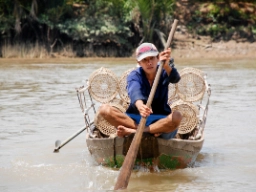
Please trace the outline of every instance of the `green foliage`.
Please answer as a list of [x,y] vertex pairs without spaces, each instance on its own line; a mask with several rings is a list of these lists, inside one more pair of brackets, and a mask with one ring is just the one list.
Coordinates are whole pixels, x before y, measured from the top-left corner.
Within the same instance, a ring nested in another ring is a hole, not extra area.
[[115,19],[115,20],[111,17],[107,15],[103,15],[102,17],[98,17],[97,19],[94,17],[85,17],[77,19],[69,20],[65,21],[64,23],[60,23],[56,26],[60,31],[61,32],[66,34],[71,37],[75,40],[81,40],[85,42],[89,42],[95,44],[107,43],[112,42],[118,45],[122,45],[127,46],[129,44],[127,39],[132,36],[132,34],[128,26],[126,26],[119,20]]
[[193,20],[189,22],[188,26],[189,26],[190,31],[196,33],[200,35],[209,35],[213,37],[213,38],[217,38],[222,37],[222,39],[229,40],[236,30],[237,34],[246,34],[250,37],[250,33],[244,29],[249,28],[249,26],[255,24],[256,20],[256,15],[254,14],[256,10],[256,5],[252,3],[248,3],[229,1],[214,1],[202,3],[200,7],[193,16]]
[[137,0],[136,3],[141,16],[141,18],[143,30],[144,41],[152,41],[153,33],[155,29],[159,29],[157,30],[164,32],[162,33],[166,33],[166,26],[170,26],[171,21],[170,20],[170,15],[172,14],[173,10],[174,0]]
[[0,15],[0,32],[2,35],[3,36],[11,35],[9,33],[13,28],[13,26],[15,22],[15,18],[12,16],[11,15],[6,17],[4,15]]
[[10,33],[12,29],[13,30],[15,23],[15,18],[13,14],[14,6],[13,1],[11,0],[0,0],[0,35],[1,33],[0,38],[1,40],[1,36],[4,37],[10,37]]
[[155,4],[154,0],[138,0],[137,3],[137,5],[139,9],[143,26],[144,40],[147,41],[152,41],[152,36],[153,32],[152,28],[154,25],[153,17],[154,13]]
[[0,0],[0,20],[3,16],[8,17],[11,13],[12,15],[13,9],[13,1],[11,0]]
[[72,4],[68,3],[69,1],[66,2],[66,0],[59,0],[51,1],[49,0],[45,3],[43,5],[41,1],[40,4],[41,10],[38,17],[40,22],[48,24],[50,24],[52,28],[53,23],[55,24],[64,20],[71,17],[72,13]]
[[131,21],[131,14],[130,16],[131,11],[133,8],[134,4],[131,2],[127,0],[98,0],[96,1],[91,1],[88,4],[85,14],[86,15],[88,15],[96,17],[102,15],[108,15],[112,17],[118,18],[124,22],[128,22]]
[[211,15],[215,15],[219,14],[220,10],[220,7],[216,4],[209,4],[207,8],[208,8],[210,16]]
[[[47,39],[43,37],[39,35],[45,35],[49,41],[56,39],[60,33],[67,35],[69,40],[75,40],[92,45],[105,45],[110,44],[116,46],[122,46],[129,50],[140,41],[149,41],[155,43],[157,35],[163,37],[163,34],[167,34],[170,30],[173,19],[172,15],[175,13],[174,6],[177,0],[75,0],[0,0],[0,38],[1,42],[4,38],[15,39],[15,30],[27,38],[31,34],[35,36],[30,39]],[[243,1],[218,0],[210,1],[197,0],[192,3],[200,2],[198,8],[195,12],[191,12],[192,17],[190,21],[185,21],[187,29],[195,34],[206,35],[210,35],[214,38],[222,36],[227,39],[233,34],[238,31],[242,34],[256,35],[256,4],[251,2],[242,3]],[[45,29],[50,29],[49,33],[44,33]],[[23,35],[27,33],[29,30],[29,35]]]
[[70,9],[69,9],[70,7],[65,5],[59,6],[60,5],[56,6],[57,7],[47,9],[45,16],[46,15],[47,15],[49,20],[50,21],[54,23],[56,23],[60,21],[62,20],[60,19],[65,19],[62,17],[64,17],[66,13],[68,13]]
[[[130,50],[131,46],[128,39],[133,35],[129,28],[129,25],[131,21],[130,10],[132,4],[127,3],[127,1],[123,0],[99,0],[97,1],[88,2],[87,6],[84,6],[83,10],[80,15],[79,15],[74,18],[65,19],[65,21],[59,22],[54,26],[61,32],[65,34],[71,38],[78,41],[83,41],[86,43],[92,43],[93,45],[97,45],[112,43],[118,46],[122,45],[123,46]],[[41,20],[46,23],[49,18],[49,14],[42,16]],[[51,25],[49,22],[46,24]]]
[[255,26],[253,27],[252,28],[252,32],[256,37],[256,26]]

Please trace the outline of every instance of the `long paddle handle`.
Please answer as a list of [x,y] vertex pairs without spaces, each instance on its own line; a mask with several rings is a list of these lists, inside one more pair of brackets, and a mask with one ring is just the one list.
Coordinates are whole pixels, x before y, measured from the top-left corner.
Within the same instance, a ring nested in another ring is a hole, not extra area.
[[55,142],[55,148],[53,152],[55,153],[59,152],[59,149],[66,145],[68,143],[81,133],[86,129],[87,129],[87,126],[86,126],[82,128],[78,131],[68,138],[62,143],[60,142],[62,141],[58,140]]
[[55,143],[55,148],[53,152],[56,153],[60,152],[59,151],[59,149],[60,149],[76,137],[85,130],[91,125],[94,124],[92,123],[94,122],[90,123],[90,125],[87,125],[82,128],[75,133],[71,136],[68,138],[67,138],[62,144],[60,140],[57,140]]
[[[147,118],[148,117],[142,117],[138,126],[138,128],[126,156],[118,176],[117,181],[114,188],[116,190],[122,189],[126,189],[128,185],[129,180],[135,161],[137,155],[143,132]],[[163,60],[158,68],[158,70],[148,99],[146,104],[149,108],[150,107],[157,87],[162,70],[164,61],[163,63]],[[172,41],[176,27],[177,27],[178,20],[175,19],[166,44],[165,49],[167,49],[170,45]]]

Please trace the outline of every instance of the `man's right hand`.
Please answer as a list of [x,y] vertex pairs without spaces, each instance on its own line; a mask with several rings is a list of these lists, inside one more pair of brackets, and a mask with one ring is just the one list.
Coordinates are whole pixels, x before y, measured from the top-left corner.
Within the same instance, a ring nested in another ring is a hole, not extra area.
[[153,113],[152,109],[148,107],[144,104],[142,100],[137,100],[135,104],[139,112],[142,117],[147,117],[152,113]]

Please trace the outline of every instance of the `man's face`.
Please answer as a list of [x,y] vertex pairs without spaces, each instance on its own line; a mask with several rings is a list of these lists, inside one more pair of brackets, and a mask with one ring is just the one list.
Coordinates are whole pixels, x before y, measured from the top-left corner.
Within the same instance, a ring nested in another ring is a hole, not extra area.
[[147,57],[143,59],[139,62],[138,63],[143,69],[144,70],[146,74],[151,74],[155,73],[155,72],[157,68],[158,59],[157,56],[149,56],[151,57]]

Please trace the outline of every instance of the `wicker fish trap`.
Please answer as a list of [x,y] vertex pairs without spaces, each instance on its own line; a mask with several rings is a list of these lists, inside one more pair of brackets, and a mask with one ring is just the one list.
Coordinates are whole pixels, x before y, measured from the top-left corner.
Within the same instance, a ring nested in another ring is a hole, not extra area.
[[131,68],[133,69],[129,69],[123,73],[118,82],[119,88],[119,94],[121,99],[125,102],[129,104],[130,103],[130,99],[128,95],[126,87],[127,85],[127,77],[130,73],[130,72],[134,70],[136,68]]
[[113,99],[118,93],[118,83],[117,78],[113,72],[105,68],[101,67],[101,68],[96,70],[90,75],[89,80],[89,91],[93,99],[102,103],[107,103]]
[[[100,132],[107,136],[114,135],[116,134],[116,128],[113,126],[107,121],[97,112],[94,118],[94,123],[96,127],[100,130]],[[116,98],[110,102],[109,105],[116,108],[122,112],[124,113],[125,111],[124,106],[123,108],[122,101],[119,99]]]
[[190,132],[196,127],[198,123],[198,119],[199,111],[197,107],[193,104],[188,102],[185,102],[181,100],[178,100],[171,105],[172,111],[179,111],[182,115],[182,119],[180,124],[178,128],[178,133],[181,134],[185,134]]
[[168,86],[168,103],[172,102],[174,99],[176,95],[177,89],[177,88],[176,84],[174,84],[170,83]]
[[116,132],[116,128],[110,124],[97,112],[94,119],[94,123],[95,125],[100,131],[102,133],[105,135],[110,136],[108,135],[115,134]]
[[180,99],[178,94],[177,94],[172,98],[168,98],[168,105],[171,106],[171,105],[179,100],[180,100]]
[[120,110],[123,114],[126,110],[123,100],[116,98],[114,98],[109,104],[113,107],[118,108],[116,109]]
[[180,71],[181,80],[177,83],[177,92],[179,96],[182,100],[192,102],[200,100],[203,97],[206,87],[204,79],[204,75],[203,72],[197,69],[193,68],[184,68],[184,69]]

